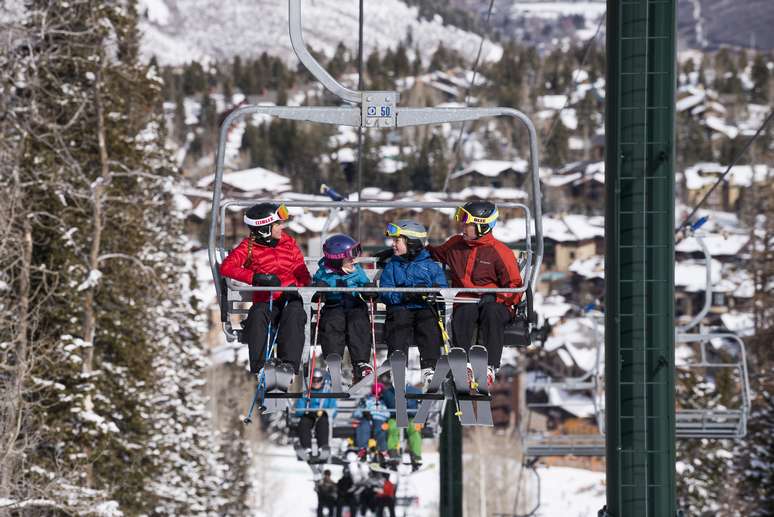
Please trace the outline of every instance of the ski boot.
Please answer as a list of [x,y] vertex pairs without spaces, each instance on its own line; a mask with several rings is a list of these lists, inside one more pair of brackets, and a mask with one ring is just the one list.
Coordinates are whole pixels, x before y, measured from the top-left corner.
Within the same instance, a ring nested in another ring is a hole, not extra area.
[[361,362],[353,366],[353,384],[357,384],[359,382],[365,377],[372,373],[373,373],[373,368],[369,363]]
[[422,377],[423,391],[427,393],[434,374],[434,368],[429,367],[422,369],[421,375]]
[[487,385],[490,391],[495,381],[496,375],[496,371],[494,367],[490,365],[490,366],[487,367]]

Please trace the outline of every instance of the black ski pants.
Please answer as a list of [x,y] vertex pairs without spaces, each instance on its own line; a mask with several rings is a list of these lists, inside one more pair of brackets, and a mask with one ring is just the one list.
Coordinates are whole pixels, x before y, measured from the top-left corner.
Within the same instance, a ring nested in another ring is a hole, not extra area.
[[461,347],[469,352],[477,328],[478,330],[477,342],[487,348],[489,365],[498,368],[500,364],[505,336],[505,326],[511,319],[511,315],[506,306],[496,302],[485,302],[477,304],[458,304],[454,307],[452,315],[452,340],[455,347]]
[[298,426],[298,432],[300,444],[302,448],[307,449],[311,448],[312,430],[314,430],[317,441],[318,448],[327,447],[329,440],[329,421],[327,412],[323,412],[319,417],[316,412],[309,411],[303,414],[300,419]]
[[388,355],[397,350],[402,350],[408,358],[408,348],[413,339],[419,350],[421,368],[434,368],[441,354],[442,340],[438,319],[432,309],[426,308],[411,309],[401,306],[388,306],[385,324],[385,340],[388,346]]
[[277,334],[277,357],[282,361],[292,364],[294,371],[298,373],[304,345],[304,326],[306,322],[306,313],[301,299],[297,297],[289,299],[281,297],[272,303],[272,311],[269,315],[269,302],[259,302],[253,304],[244,323],[244,335],[248,345],[249,351],[250,371],[257,374],[264,365],[269,320],[272,325],[272,334]]
[[329,495],[318,495],[318,500],[317,517],[324,517],[326,514],[324,510],[327,509],[327,515],[330,517],[335,517],[337,510],[337,500]]
[[334,353],[342,357],[346,346],[349,350],[351,360],[353,367],[362,362],[369,363],[371,351],[371,335],[369,314],[366,304],[361,304],[346,308],[339,304],[331,306],[326,304],[321,311],[320,334],[319,338],[324,357]]

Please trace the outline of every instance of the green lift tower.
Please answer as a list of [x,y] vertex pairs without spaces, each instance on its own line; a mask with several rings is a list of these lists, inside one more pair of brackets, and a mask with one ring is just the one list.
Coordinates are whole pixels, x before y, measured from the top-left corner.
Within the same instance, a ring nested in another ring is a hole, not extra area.
[[599,514],[614,517],[670,517],[676,514],[675,476],[674,319],[674,197],[676,25],[676,0],[607,0],[606,165],[606,335],[607,507]]

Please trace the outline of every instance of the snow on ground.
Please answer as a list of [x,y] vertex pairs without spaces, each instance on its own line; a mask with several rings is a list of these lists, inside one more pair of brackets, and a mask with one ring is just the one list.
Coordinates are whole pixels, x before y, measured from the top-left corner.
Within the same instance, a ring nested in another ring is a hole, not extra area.
[[[257,57],[262,52],[289,58],[293,56],[288,33],[288,5],[286,1],[268,0],[245,2],[230,0],[215,2],[208,0],[140,0],[139,12],[143,14],[141,28],[144,34],[142,52],[146,59],[155,54],[161,64],[177,64],[195,60],[224,59],[237,55]],[[395,48],[410,31],[415,46],[422,52],[423,60],[428,61],[441,40],[447,48],[453,48],[472,61],[478,50],[481,36],[444,24],[441,17],[437,16],[432,20],[418,20],[418,9],[398,0],[383,0],[379,2],[367,2],[364,15],[365,53],[369,54],[375,49]],[[319,0],[302,3],[302,20],[305,38],[309,46],[331,58],[339,41],[351,49],[356,49],[358,29],[358,13],[355,3],[336,0]],[[485,61],[496,61],[502,56],[502,47],[488,41],[484,46],[482,56]]]
[[[595,514],[605,504],[605,473],[566,467],[539,467],[541,504],[536,516],[549,517],[560,515],[564,517],[585,517]],[[260,511],[260,507],[256,506],[256,516],[292,515],[301,517],[315,515],[317,501],[310,468],[296,459],[291,447],[267,446],[256,457],[256,467],[271,469],[273,503],[270,511]],[[406,514],[415,517],[437,516],[439,500],[439,457],[437,453],[424,453],[423,458],[428,468],[410,476],[409,493],[418,497],[414,506],[410,507]],[[523,493],[536,494],[535,476],[525,475],[523,479],[530,484]],[[341,466],[329,465],[333,479],[338,480],[341,475]],[[398,509],[398,515],[403,514],[402,509]]]

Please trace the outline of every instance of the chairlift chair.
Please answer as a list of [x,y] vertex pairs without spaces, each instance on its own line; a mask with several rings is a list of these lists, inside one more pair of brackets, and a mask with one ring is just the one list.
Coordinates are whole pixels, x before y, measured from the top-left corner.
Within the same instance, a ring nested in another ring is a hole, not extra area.
[[[685,438],[741,439],[746,435],[748,418],[750,413],[750,392],[745,343],[740,337],[733,333],[701,332],[688,332],[693,328],[700,325],[712,306],[711,254],[703,239],[696,231],[707,219],[703,218],[700,222],[690,227],[688,236],[697,239],[705,258],[706,276],[705,301],[701,311],[692,318],[690,322],[676,328],[676,343],[698,343],[699,360],[682,366],[686,369],[703,369],[707,371],[722,369],[731,369],[737,377],[739,405],[733,408],[713,407],[698,409],[689,409],[679,408],[676,412],[676,437]],[[711,360],[707,346],[715,339],[727,340],[735,344],[737,348],[735,359],[729,362]]]
[[[232,124],[248,115],[261,114],[288,120],[364,128],[395,128],[470,121],[494,117],[509,117],[519,120],[525,127],[529,136],[531,187],[531,207],[520,203],[499,203],[501,208],[515,208],[524,212],[526,228],[526,260],[523,270],[524,286],[516,288],[456,288],[439,289],[445,305],[447,324],[451,317],[451,309],[457,295],[463,292],[488,293],[526,293],[517,322],[521,322],[521,346],[528,344],[536,322],[531,302],[543,257],[542,209],[541,202],[537,132],[531,120],[519,110],[503,107],[475,108],[413,108],[398,106],[398,91],[354,91],[338,83],[315,59],[307,49],[302,35],[301,0],[289,0],[289,28],[291,43],[298,58],[322,85],[345,102],[344,106],[308,107],[242,105],[232,110],[221,123],[217,150],[208,244],[208,257],[219,300],[223,330],[228,341],[241,341],[241,321],[247,314],[251,295],[253,291],[297,292],[301,297],[311,319],[311,299],[314,292],[372,291],[413,292],[417,293],[439,291],[429,288],[258,287],[243,284],[220,276],[219,267],[228,252],[225,228],[227,211],[246,207],[264,201],[277,202],[281,200],[261,200],[223,199],[223,180],[227,134]],[[459,204],[447,202],[320,201],[284,200],[284,204],[289,207],[341,209],[346,208],[456,208]],[[306,326],[304,361],[310,356],[310,328]],[[532,230],[534,216],[534,235]]]
[[[589,314],[592,323],[596,361],[593,368],[581,376],[561,379],[535,380],[524,384],[525,391],[546,391],[553,388],[573,392],[591,393],[590,400],[594,409],[594,418],[599,432],[592,434],[566,434],[560,435],[531,431],[528,423],[522,431],[524,454],[531,457],[554,456],[605,456],[604,419],[604,392],[602,366],[602,346],[604,342],[597,329],[596,317]],[[527,402],[527,411],[543,411],[555,406],[549,402]]]

